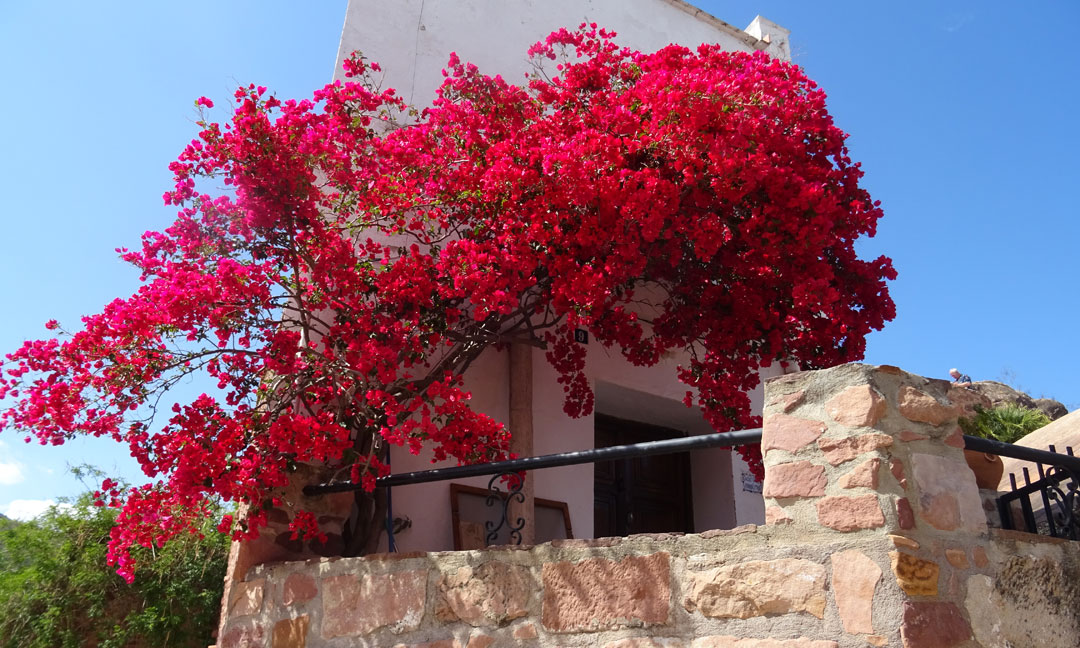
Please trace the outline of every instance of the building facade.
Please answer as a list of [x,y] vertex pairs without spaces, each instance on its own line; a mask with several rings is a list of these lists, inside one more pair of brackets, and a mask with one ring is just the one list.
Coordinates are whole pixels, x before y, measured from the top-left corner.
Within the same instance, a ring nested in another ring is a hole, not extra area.
[[[731,51],[762,51],[789,60],[788,31],[759,16],[743,31],[679,0],[405,0],[388,4],[365,0],[350,0],[338,55],[336,77],[342,77],[341,62],[356,49],[383,68],[382,87],[395,89],[409,104],[418,107],[429,105],[443,79],[441,72],[452,52],[487,73],[521,84],[532,68],[525,51],[552,31],[590,21],[618,33],[617,43],[642,51],[654,51],[673,42],[692,47],[702,43],[716,43]],[[466,386],[473,394],[473,406],[509,426],[515,438],[514,450],[521,456],[533,456],[713,431],[697,411],[682,404],[686,388],[675,376],[681,358],[671,356],[652,368],[635,367],[617,353],[586,338],[588,375],[596,396],[595,413],[575,420],[563,414],[563,392],[542,350],[526,347],[487,352],[466,373]],[[677,457],[596,466],[590,464],[534,471],[526,484],[527,501],[521,513],[528,521],[525,541],[550,539],[534,533],[532,497],[565,503],[575,538],[652,531],[699,531],[765,521],[760,490],[737,455],[723,448]],[[399,551],[429,551],[455,548],[449,484],[441,482],[392,489],[392,514],[412,524],[394,537]],[[391,448],[393,473],[433,468],[430,454],[411,455],[406,448]],[[487,477],[461,482],[472,487],[487,487]],[[762,373],[762,379],[783,372],[775,367]],[[753,394],[754,409],[761,410],[761,394]]]

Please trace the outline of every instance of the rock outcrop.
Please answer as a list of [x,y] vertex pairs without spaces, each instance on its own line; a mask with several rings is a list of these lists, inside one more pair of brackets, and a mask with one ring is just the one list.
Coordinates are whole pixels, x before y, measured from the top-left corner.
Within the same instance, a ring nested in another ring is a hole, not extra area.
[[1068,414],[1068,410],[1061,402],[1047,398],[1039,398],[1034,400],[1036,407],[1047,415],[1052,421],[1060,418]]
[[1027,394],[997,381],[978,381],[972,383],[968,388],[989,400],[991,408],[1009,404],[1013,404],[1030,409],[1037,409],[1043,412],[1053,421],[1068,413],[1067,408],[1058,401],[1046,398],[1033,399]]

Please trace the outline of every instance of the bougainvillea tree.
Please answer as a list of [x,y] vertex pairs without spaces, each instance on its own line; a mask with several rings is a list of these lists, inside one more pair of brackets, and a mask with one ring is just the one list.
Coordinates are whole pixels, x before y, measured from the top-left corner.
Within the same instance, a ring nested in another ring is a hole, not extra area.
[[[163,199],[180,210],[170,229],[144,234],[141,250],[120,252],[143,272],[141,288],[56,338],[32,341],[8,356],[0,388],[8,403],[0,423],[56,445],[79,434],[111,437],[127,445],[154,483],[121,493],[107,480],[101,498],[122,509],[112,539],[112,560],[130,576],[129,546],[161,543],[191,527],[215,497],[246,504],[243,520],[222,519],[221,529],[239,537],[256,533],[297,462],[325,463],[371,490],[389,445],[433,448],[435,457],[473,463],[507,456],[509,432],[471,407],[461,377],[482,351],[518,340],[544,349],[565,390],[565,413],[574,417],[590,414],[593,399],[574,329],[581,328],[637,365],[654,365],[669,351],[686,352],[678,377],[687,385],[686,405],[699,407],[717,431],[755,425],[747,397],[761,366],[780,360],[816,368],[861,358],[865,336],[894,315],[884,282],[894,274],[888,259],[859,260],[852,247],[859,235],[872,235],[881,210],[858,184],[861,174],[825,107],[825,96],[797,67],[764,55],[670,46],[652,54],[619,48],[610,33],[585,25],[577,31],[560,30],[531,49],[537,72],[519,87],[452,58],[433,106],[419,113],[371,82],[372,66],[357,55],[346,63],[347,79],[318,90],[310,100],[282,101],[254,85],[237,90],[235,111],[225,125],[200,120],[201,132],[172,165],[176,183]],[[154,417],[157,399],[189,374],[208,374],[218,388]],[[296,516],[297,533],[318,533],[313,516]]]

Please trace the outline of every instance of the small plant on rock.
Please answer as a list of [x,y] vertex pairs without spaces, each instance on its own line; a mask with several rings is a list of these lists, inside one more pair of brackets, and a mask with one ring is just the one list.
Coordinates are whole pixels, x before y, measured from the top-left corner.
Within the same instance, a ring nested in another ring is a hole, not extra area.
[[963,417],[958,421],[965,434],[1010,443],[1015,443],[1028,434],[1050,423],[1050,418],[1040,410],[1026,408],[1013,404],[1008,404],[989,409],[976,406],[974,417]]

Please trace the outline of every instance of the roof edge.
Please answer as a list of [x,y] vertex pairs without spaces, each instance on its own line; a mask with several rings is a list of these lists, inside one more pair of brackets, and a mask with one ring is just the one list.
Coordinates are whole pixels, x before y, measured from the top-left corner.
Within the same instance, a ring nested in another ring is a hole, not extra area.
[[683,0],[661,0],[731,35],[753,49],[763,49],[768,46],[767,42],[758,39],[750,34]]

